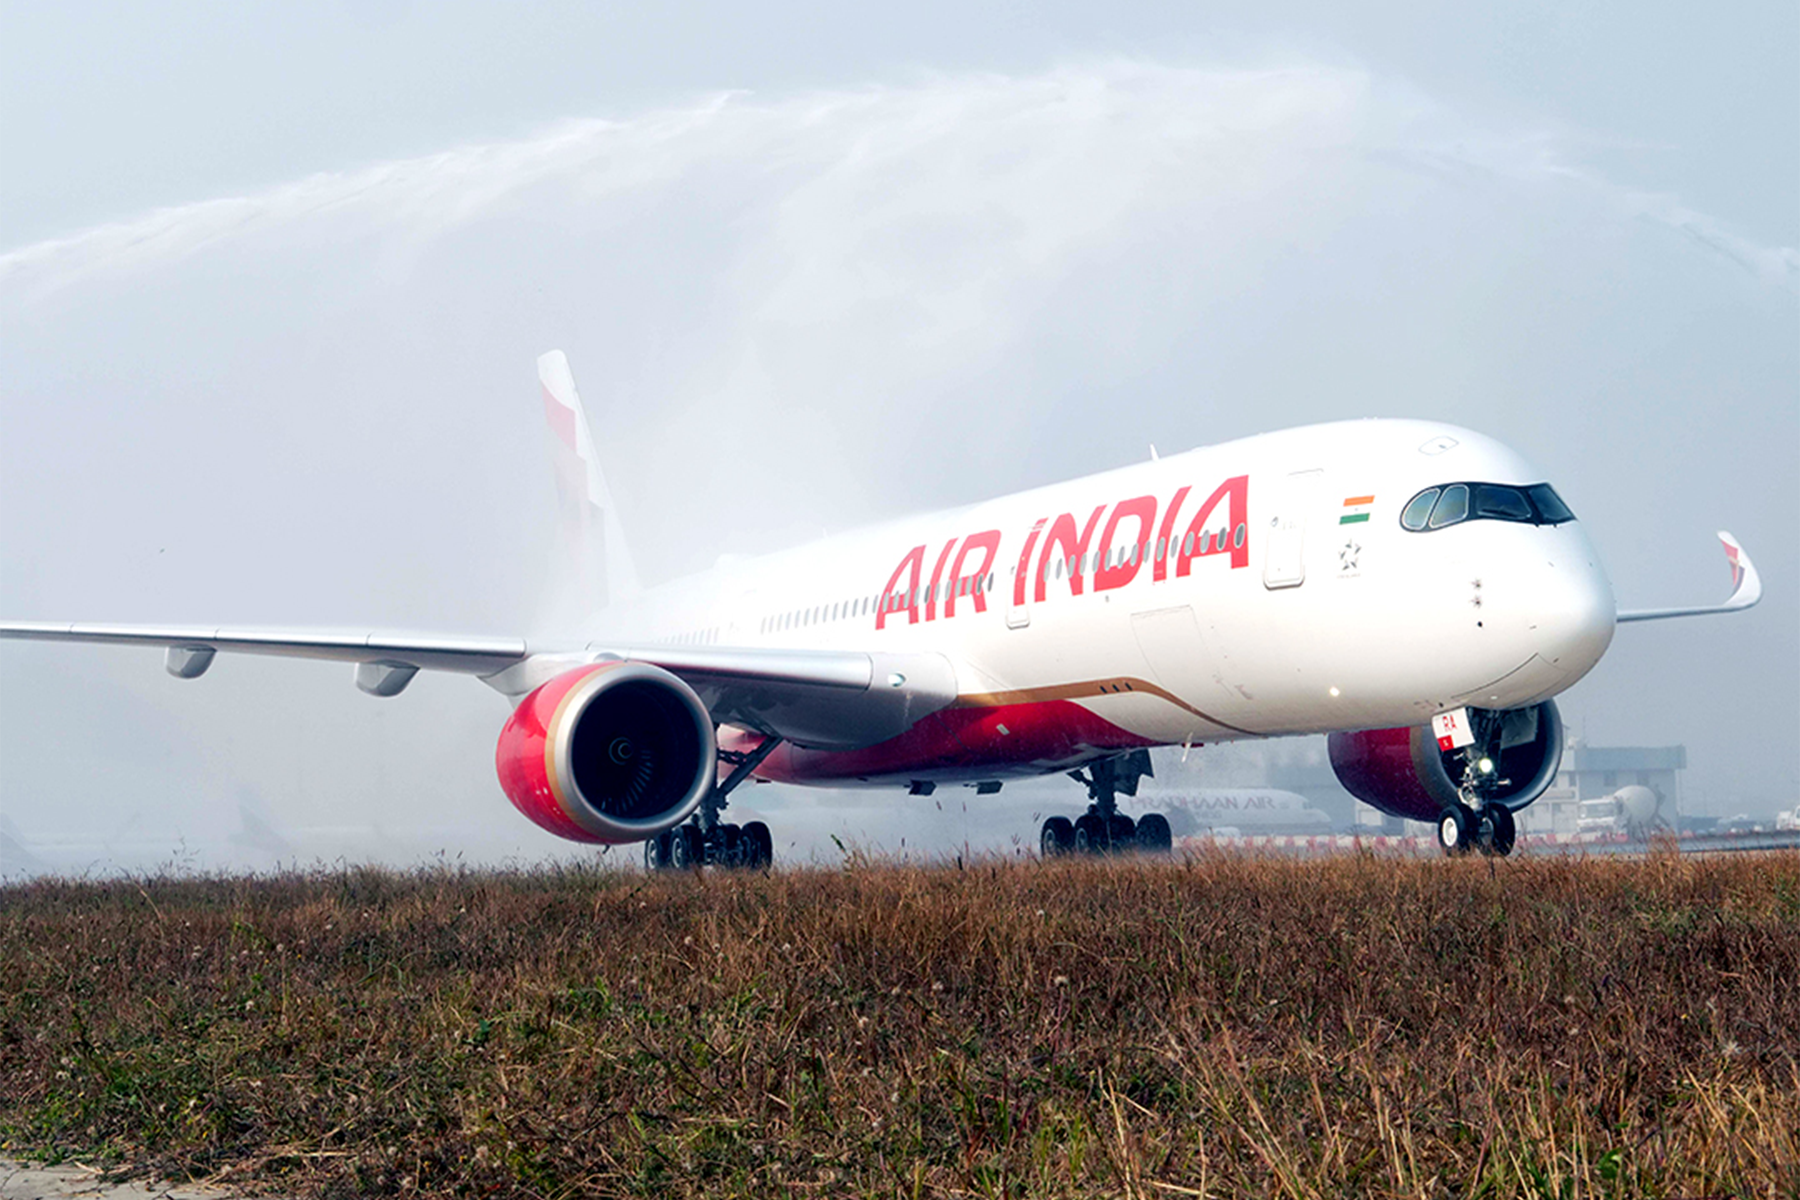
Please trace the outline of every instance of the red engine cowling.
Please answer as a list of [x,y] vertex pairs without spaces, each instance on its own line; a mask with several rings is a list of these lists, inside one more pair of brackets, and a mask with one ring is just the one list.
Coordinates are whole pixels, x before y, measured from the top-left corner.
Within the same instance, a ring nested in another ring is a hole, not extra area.
[[[1352,795],[1388,814],[1432,823],[1457,799],[1465,764],[1461,752],[1441,752],[1430,726],[1330,734],[1328,744],[1331,764],[1340,782]],[[1504,783],[1491,797],[1515,812],[1529,805],[1551,785],[1560,764],[1564,731],[1555,703],[1548,700],[1532,707],[1505,712],[1496,774]]]
[[678,824],[692,814],[716,779],[717,755],[713,723],[704,703],[683,680],[651,664],[612,661],[572,670],[535,689],[517,707],[500,734],[495,763],[502,788],[517,809],[540,827],[563,838],[588,843],[611,844],[644,840]]

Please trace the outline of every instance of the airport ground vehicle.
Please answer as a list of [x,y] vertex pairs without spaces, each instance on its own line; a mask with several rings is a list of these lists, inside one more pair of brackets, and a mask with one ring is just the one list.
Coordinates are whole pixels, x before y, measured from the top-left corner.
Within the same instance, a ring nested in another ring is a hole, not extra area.
[[513,702],[495,753],[500,785],[520,812],[554,835],[590,843],[644,842],[651,867],[768,863],[770,831],[723,820],[730,794],[750,777],[802,784],[904,788],[917,795],[958,783],[989,794],[1009,779],[1064,771],[1087,788],[1086,812],[1046,819],[1038,833],[1043,854],[1168,848],[1167,818],[1119,811],[1151,768],[1147,748],[1304,733],[1329,733],[1332,765],[1351,793],[1393,815],[1434,822],[1446,852],[1510,852],[1516,811],[1534,801],[1554,777],[1564,740],[1554,698],[1595,666],[1621,622],[1746,609],[1761,597],[1757,571],[1733,538],[1721,533],[1735,588],[1719,606],[1618,612],[1605,570],[1575,516],[1531,464],[1495,439],[1437,421],[1363,420],[1297,428],[1198,449],[948,511],[910,517],[649,588],[639,587],[597,449],[564,355],[553,351],[538,362],[546,413],[557,436],[567,519],[591,557],[592,619],[562,639],[10,622],[0,637],[165,646],[170,674],[198,678],[220,650],[348,661],[363,692],[392,698],[422,669],[471,673]]

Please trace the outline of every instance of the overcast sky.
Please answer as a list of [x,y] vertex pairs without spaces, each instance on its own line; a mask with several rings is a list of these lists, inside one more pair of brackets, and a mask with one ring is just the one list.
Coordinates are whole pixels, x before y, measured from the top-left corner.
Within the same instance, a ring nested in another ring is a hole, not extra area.
[[[1761,565],[1770,596],[1749,615],[1622,629],[1603,664],[1561,703],[1594,744],[1687,744],[1689,796],[1732,811],[1791,807],[1800,785],[1800,609],[1800,9],[1789,1],[1697,13],[1691,6],[1245,4],[1068,6],[426,5],[333,5],[0,5],[0,613],[10,618],[351,625],[517,633],[538,613],[553,502],[532,360],[559,345],[603,422],[640,568],[653,580],[889,515],[981,497],[1269,428],[1358,415],[1435,416],[1494,433],[1538,462],[1591,528],[1624,606],[1717,600],[1729,586],[1712,530],[1732,529]],[[505,705],[468,679],[424,677],[392,702],[361,697],[342,667],[225,658],[199,683],[171,681],[155,652],[10,645],[0,650],[0,807],[12,842],[119,862],[184,844],[206,866],[249,808],[306,846],[533,856],[557,845],[510,812],[490,757]],[[755,792],[771,819],[853,828],[862,806]]]

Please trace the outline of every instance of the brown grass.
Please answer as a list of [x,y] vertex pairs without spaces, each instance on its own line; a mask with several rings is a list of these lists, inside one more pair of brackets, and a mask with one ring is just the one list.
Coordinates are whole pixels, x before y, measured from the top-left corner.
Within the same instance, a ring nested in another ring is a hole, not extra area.
[[272,878],[33,883],[0,890],[0,1137],[15,1154],[108,1156],[134,1170],[229,1178],[293,1194],[619,1195],[1669,1197],[1800,1196],[1800,854],[1705,859],[1428,861],[1355,856],[1309,863],[1219,855],[1179,862],[880,867],[666,878],[598,871],[309,873]]

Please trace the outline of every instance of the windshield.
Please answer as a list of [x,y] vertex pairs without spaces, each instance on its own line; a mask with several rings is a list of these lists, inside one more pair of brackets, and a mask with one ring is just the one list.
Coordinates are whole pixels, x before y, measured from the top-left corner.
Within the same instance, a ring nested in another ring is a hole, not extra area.
[[1400,520],[1404,528],[1414,532],[1440,529],[1470,520],[1495,520],[1538,525],[1553,525],[1575,520],[1574,515],[1548,483],[1522,487],[1483,482],[1456,482],[1426,488],[1413,497],[1403,509]]

